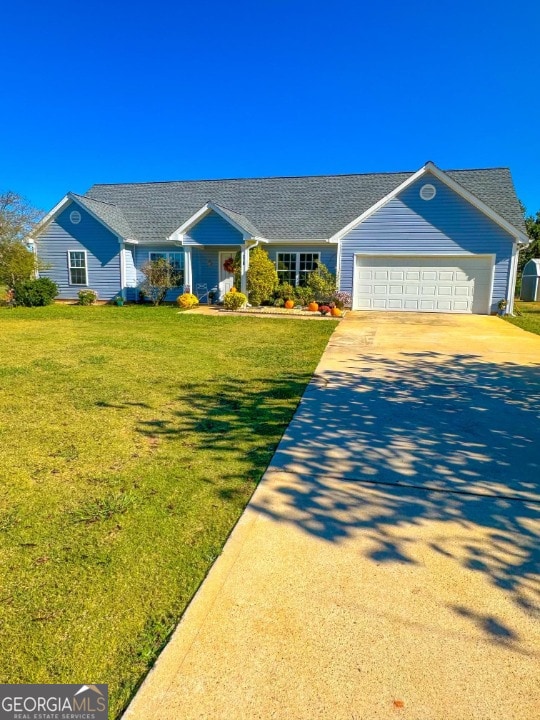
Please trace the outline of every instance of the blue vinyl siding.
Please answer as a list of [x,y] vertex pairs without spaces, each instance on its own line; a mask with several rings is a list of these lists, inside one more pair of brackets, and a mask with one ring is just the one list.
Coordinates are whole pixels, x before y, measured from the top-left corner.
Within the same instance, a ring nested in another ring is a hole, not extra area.
[[[88,288],[95,290],[101,300],[111,300],[121,291],[120,270],[120,247],[117,236],[109,231],[83,208],[74,202],[67,206],[39,237],[36,243],[38,258],[51,267],[40,271],[40,276],[50,278],[59,285],[59,299],[77,299],[77,294],[84,286],[69,285],[68,251],[86,251],[88,270]],[[75,208],[80,212],[81,222],[77,224],[70,223],[69,215]]]
[[237,246],[222,246],[218,247],[192,248],[192,257],[193,291],[196,292],[197,284],[206,284],[208,291],[217,290],[219,281],[220,268],[219,267],[219,253],[224,252],[229,253],[233,258],[240,248]]
[[[137,288],[128,292],[128,300],[139,301],[139,290],[138,288],[145,278],[141,270],[142,266],[150,260],[150,253],[173,253],[183,252],[182,246],[174,245],[159,245],[137,245],[134,249],[134,254],[136,277],[136,282]],[[183,286],[169,290],[165,299],[168,303],[176,300],[179,295],[183,292]]]
[[[428,174],[416,182],[341,239],[340,289],[353,292],[354,253],[427,255],[434,254],[490,254],[495,255],[494,279],[491,310],[496,312],[498,300],[507,297],[513,241],[511,236],[481,212],[433,176]],[[426,182],[436,186],[437,194],[433,200],[425,201],[420,198],[419,190]]]
[[321,262],[333,273],[336,273],[337,257],[337,246],[326,243],[323,245],[308,244],[304,245],[297,244],[285,245],[261,245],[268,253],[272,261],[276,262],[277,253],[295,253],[299,252],[312,253],[319,253]]
[[213,211],[212,211],[201,220],[184,236],[184,245],[201,245],[205,246],[210,245],[240,245],[244,242],[242,234],[221,216]]

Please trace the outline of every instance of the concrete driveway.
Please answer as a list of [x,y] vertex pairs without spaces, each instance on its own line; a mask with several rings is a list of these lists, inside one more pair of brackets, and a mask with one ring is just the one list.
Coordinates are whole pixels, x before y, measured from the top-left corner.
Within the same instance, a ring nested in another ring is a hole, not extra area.
[[476,316],[352,313],[340,324],[258,490],[168,645],[125,715],[131,720],[243,719],[362,720],[397,717],[418,720],[526,720],[538,717],[540,706],[538,540],[540,499],[540,339],[496,318]]

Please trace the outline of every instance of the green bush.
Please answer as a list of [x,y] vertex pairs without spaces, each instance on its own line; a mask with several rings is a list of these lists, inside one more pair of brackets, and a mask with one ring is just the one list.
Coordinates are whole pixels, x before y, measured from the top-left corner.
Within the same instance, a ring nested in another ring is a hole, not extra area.
[[85,290],[80,290],[78,293],[78,304],[84,306],[88,306],[93,304],[98,300],[98,296],[97,292],[90,289]]
[[282,297],[278,297],[274,300],[273,305],[276,307],[284,307],[285,301]]
[[285,301],[289,299],[295,299],[295,288],[289,283],[285,283],[278,284],[274,292],[274,297],[281,299]]
[[224,297],[223,304],[226,309],[231,310],[237,310],[246,305],[248,300],[248,298],[243,293],[237,292],[227,292]]
[[249,267],[247,271],[247,286],[250,302],[254,305],[259,305],[264,301],[270,299],[278,283],[278,275],[274,264],[264,249],[257,247],[250,252]]
[[312,292],[313,296],[312,299],[320,303],[329,303],[336,292],[336,278],[323,263],[319,263],[317,270],[309,274],[307,286]]
[[311,287],[307,286],[299,286],[294,289],[294,299],[298,301],[298,303],[304,306],[315,300],[316,296],[314,292]]
[[20,281],[14,285],[14,295],[16,304],[24,306],[43,306],[51,304],[58,293],[58,285],[48,278],[44,277],[43,278]]

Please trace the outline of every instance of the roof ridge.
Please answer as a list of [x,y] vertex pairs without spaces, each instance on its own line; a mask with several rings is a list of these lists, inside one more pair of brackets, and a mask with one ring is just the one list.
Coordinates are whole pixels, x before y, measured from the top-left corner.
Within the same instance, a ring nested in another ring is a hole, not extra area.
[[108,205],[117,209],[121,212],[122,210],[117,204],[106,201],[101,200],[91,197],[86,196],[88,195],[82,195],[71,191],[69,194],[82,199],[85,200],[90,200],[90,201]]
[[[341,178],[375,176],[398,175],[413,175],[418,170],[402,170],[400,171],[374,172],[352,173],[317,174],[303,175],[280,175],[237,177],[168,180],[129,182],[95,183],[90,189],[97,187],[118,186],[155,185],[199,183],[242,182],[250,180],[305,180],[314,178],[318,179],[323,178]],[[509,166],[498,166],[494,167],[456,168],[441,170],[444,172],[471,172],[495,170],[510,170]]]

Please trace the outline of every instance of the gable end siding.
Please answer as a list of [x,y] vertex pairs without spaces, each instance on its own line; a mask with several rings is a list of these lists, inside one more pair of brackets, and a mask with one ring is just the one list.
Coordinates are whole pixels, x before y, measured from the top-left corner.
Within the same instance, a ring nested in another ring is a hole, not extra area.
[[187,232],[184,237],[184,245],[239,245],[244,243],[243,235],[220,215],[213,211],[211,211]]
[[[507,296],[513,244],[513,239],[511,235],[435,177],[428,173],[342,238],[340,245],[341,259],[340,289],[353,292],[354,254],[359,253],[373,254],[452,255],[482,254],[495,256],[494,277],[490,311],[496,312],[497,302]],[[437,192],[435,198],[429,201],[422,200],[419,195],[420,188],[427,183],[434,185]]]
[[[48,277],[59,286],[59,299],[77,299],[78,291],[87,287],[96,291],[100,300],[112,300],[121,290],[120,273],[120,249],[118,238],[107,229],[80,206],[72,203],[52,222],[38,238],[36,243],[38,258],[51,267],[40,271],[40,277]],[[88,286],[74,286],[69,283],[68,251],[87,251]],[[81,220],[79,224],[72,224],[68,216],[75,208],[80,212]]]

